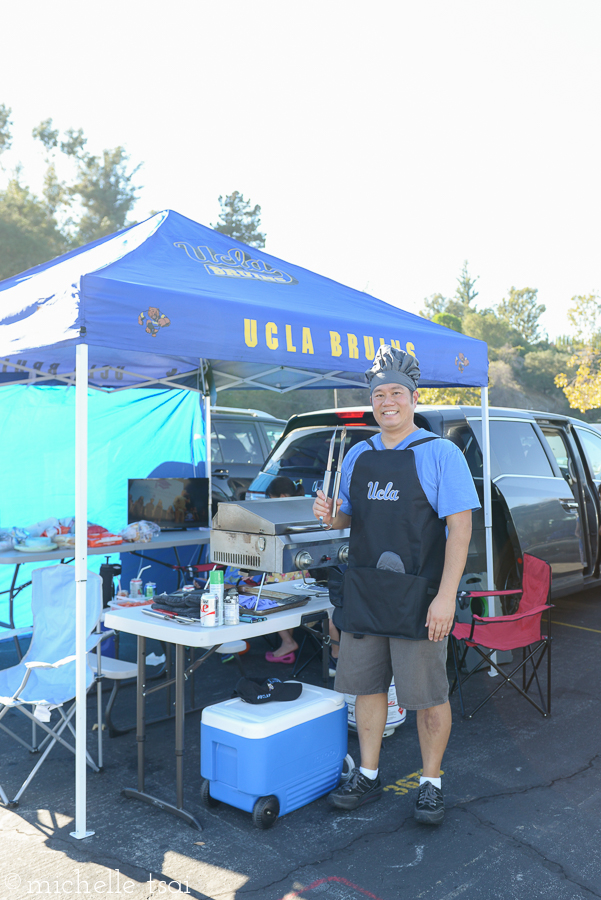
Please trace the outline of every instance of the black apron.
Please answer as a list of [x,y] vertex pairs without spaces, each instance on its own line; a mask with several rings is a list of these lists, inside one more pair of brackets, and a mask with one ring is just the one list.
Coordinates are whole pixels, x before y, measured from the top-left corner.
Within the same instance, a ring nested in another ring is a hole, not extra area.
[[[371,449],[360,454],[354,466],[350,487],[352,519],[349,547],[349,566],[344,577],[342,610],[336,617],[343,631],[359,635],[377,635],[416,640],[427,640],[426,619],[429,605],[438,591],[443,569],[446,540],[445,521],[440,519],[425,495],[417,474],[413,447],[439,438],[433,435],[413,442],[404,450],[377,450],[370,438]],[[380,555],[385,551],[391,551],[399,555],[405,566],[405,574],[376,568]]]

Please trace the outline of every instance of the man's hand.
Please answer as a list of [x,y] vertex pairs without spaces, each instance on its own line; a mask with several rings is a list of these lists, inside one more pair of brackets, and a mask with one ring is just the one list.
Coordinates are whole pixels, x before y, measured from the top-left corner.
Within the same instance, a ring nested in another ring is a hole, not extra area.
[[438,641],[443,640],[452,630],[456,608],[456,596],[459,582],[465,566],[471,534],[471,523],[472,517],[471,510],[467,510],[446,517],[446,522],[448,529],[448,536],[445,549],[445,559],[442,577],[438,593],[430,605],[426,622],[429,640]]
[[432,641],[441,641],[448,636],[453,626],[456,605],[454,594],[450,599],[442,596],[439,592],[430,605],[428,611],[426,623],[426,627],[428,627],[428,639]]
[[[313,513],[316,518],[319,519],[323,517],[324,524],[328,525],[332,524],[334,517],[332,513],[333,502],[332,498],[326,498],[325,494],[320,490],[317,495],[313,505]],[[336,514],[338,512],[343,501],[338,498]]]

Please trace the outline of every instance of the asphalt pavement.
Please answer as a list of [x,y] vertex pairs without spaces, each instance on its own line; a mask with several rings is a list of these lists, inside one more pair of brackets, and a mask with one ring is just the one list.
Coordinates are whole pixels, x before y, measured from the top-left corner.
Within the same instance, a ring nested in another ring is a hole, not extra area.
[[[512,690],[505,688],[472,720],[461,719],[457,695],[453,696],[454,726],[444,764],[443,788],[448,813],[441,827],[419,826],[413,817],[420,761],[414,712],[383,744],[380,773],[386,787],[382,800],[349,813],[334,810],[324,797],[279,819],[273,828],[262,832],[253,826],[250,814],[225,805],[206,810],[200,802],[199,712],[186,717],[185,802],[204,825],[200,832],[162,810],[122,796],[122,788],[136,786],[136,732],[105,741],[105,770],[88,774],[88,825],[95,835],[80,841],[69,836],[74,826],[74,758],[63,748],[55,748],[14,811],[0,807],[1,848],[0,900],[51,897],[159,898],[180,895],[213,900],[422,900],[536,900],[601,897],[601,749],[599,685],[601,680],[601,599],[597,590],[557,601],[553,614],[553,714],[546,720]],[[146,789],[171,803],[175,798],[173,722],[148,727]],[[196,674],[196,696],[213,703],[228,698],[239,675],[235,662],[224,663],[215,655]],[[33,762],[28,752],[0,732],[0,782],[11,796]],[[290,668],[265,663],[266,641],[254,638],[243,662],[250,677],[287,676]],[[130,685],[121,690],[114,719],[123,727],[135,721],[135,687]],[[474,677],[466,691],[471,702],[497,683],[486,671]],[[0,666],[15,662],[11,644],[0,644]],[[317,659],[305,670],[306,681],[320,683]],[[135,643],[124,637],[120,653],[133,659]],[[358,741],[351,731],[348,751],[358,760]],[[11,711],[6,721],[28,733]],[[156,713],[163,711],[164,698],[155,697]],[[89,721],[94,720],[94,703],[88,699]],[[95,752],[95,738],[90,731],[89,750]]]

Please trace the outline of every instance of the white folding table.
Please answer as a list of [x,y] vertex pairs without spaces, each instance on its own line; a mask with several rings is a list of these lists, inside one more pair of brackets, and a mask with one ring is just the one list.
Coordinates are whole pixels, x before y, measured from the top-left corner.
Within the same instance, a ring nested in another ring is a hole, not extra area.
[[[130,553],[148,556],[153,550],[166,549],[173,549],[179,567],[181,563],[176,548],[208,544],[210,539],[210,528],[202,528],[180,531],[164,532],[150,542],[125,542],[118,544],[87,548],[88,556]],[[0,621],[0,628],[10,629],[13,633],[18,655],[22,658],[14,622],[14,599],[29,582],[17,586],[17,582],[20,566],[26,563],[52,561],[61,562],[72,558],[72,553],[65,547],[43,552],[28,552],[9,550],[0,552],[0,565],[11,565],[15,567],[9,591],[9,622]]]
[[[136,724],[138,754],[137,789],[127,788],[122,793],[129,798],[138,799],[167,811],[181,818],[193,827],[202,830],[202,826],[194,815],[184,808],[183,769],[184,741],[184,684],[186,678],[224,643],[251,638],[301,626],[312,633],[310,624],[320,619],[323,623],[322,646],[322,669],[324,684],[328,684],[328,654],[330,641],[327,625],[328,614],[332,607],[327,596],[312,599],[304,606],[269,614],[265,621],[228,626],[204,627],[200,625],[185,625],[148,616],[138,607],[108,610],[105,617],[105,624],[108,628],[137,635],[137,685]],[[176,801],[175,805],[145,792],[145,747],[146,733],[145,702],[147,695],[175,683],[175,733]],[[146,683],[146,641],[149,638],[176,645],[175,678],[149,688]],[[187,647],[205,649],[205,654],[185,669],[185,651]],[[279,588],[290,594],[291,582],[280,585],[269,584],[269,589]]]

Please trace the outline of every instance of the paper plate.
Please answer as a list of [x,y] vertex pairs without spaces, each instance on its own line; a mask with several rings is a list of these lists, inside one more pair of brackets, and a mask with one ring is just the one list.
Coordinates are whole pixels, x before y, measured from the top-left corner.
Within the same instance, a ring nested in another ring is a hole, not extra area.
[[121,598],[116,598],[109,601],[109,607],[116,609],[127,608],[150,605],[154,602],[154,599],[139,597],[133,598],[123,597]]
[[24,552],[29,552],[36,553],[49,551],[57,549],[57,544],[50,542],[46,543],[40,544],[32,546],[25,544],[16,544],[14,549]]

